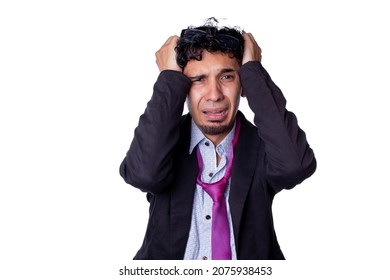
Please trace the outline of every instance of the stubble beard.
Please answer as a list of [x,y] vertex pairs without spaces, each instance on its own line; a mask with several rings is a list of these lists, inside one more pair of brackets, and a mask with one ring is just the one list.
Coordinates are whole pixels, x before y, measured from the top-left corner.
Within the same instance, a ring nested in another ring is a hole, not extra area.
[[218,123],[220,122],[214,122],[214,125],[198,125],[199,129],[204,133],[202,134],[211,135],[218,135],[223,134],[230,131],[232,129],[232,125],[222,125]]

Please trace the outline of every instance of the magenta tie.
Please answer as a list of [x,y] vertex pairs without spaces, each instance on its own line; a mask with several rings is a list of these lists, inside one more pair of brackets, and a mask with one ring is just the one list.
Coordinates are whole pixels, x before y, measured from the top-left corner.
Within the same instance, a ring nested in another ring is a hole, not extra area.
[[201,154],[198,147],[197,152],[199,171],[197,179],[197,184],[201,186],[204,190],[213,200],[212,213],[212,260],[232,260],[230,241],[230,233],[227,212],[226,201],[224,196],[227,186],[228,181],[231,175],[234,153],[234,149],[238,140],[238,138],[240,127],[240,121],[237,117],[235,133],[232,143],[232,148],[224,177],[214,183],[205,183],[201,181],[201,175],[203,166]]

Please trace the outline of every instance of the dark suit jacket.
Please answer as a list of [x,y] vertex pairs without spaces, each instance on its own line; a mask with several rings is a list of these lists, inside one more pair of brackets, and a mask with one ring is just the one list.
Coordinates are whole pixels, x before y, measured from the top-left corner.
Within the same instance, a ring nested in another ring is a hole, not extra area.
[[[243,121],[234,157],[229,200],[238,259],[284,259],[275,234],[272,215],[272,202],[275,194],[284,189],[290,189],[312,175],[316,168],[316,161],[312,150],[306,140],[305,134],[299,127],[294,114],[285,109],[286,102],[282,93],[259,62],[249,62],[242,66],[240,72],[241,82],[251,108],[255,114],[255,126],[245,119],[244,115],[239,111],[238,116]],[[127,154],[120,167],[120,173],[126,182],[146,192],[150,207],[150,215],[144,241],[134,259],[183,259],[190,228],[193,200],[198,170],[196,151],[189,155],[191,115],[182,116],[184,102],[190,86],[190,80],[183,74],[173,71],[162,71],[155,85],[153,94],[134,134],[134,138]]]

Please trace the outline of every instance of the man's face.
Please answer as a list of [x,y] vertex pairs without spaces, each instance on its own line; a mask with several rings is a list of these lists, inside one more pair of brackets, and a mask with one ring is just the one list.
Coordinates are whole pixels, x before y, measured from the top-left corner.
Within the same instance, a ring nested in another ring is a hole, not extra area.
[[237,60],[226,54],[218,53],[210,53],[204,50],[201,61],[194,60],[190,60],[187,64],[183,72],[185,75],[191,79],[192,83],[187,100],[188,109],[198,127],[199,127],[206,137],[207,137],[217,145],[228,134],[233,125],[238,108],[240,99],[241,87],[239,72],[240,66]]

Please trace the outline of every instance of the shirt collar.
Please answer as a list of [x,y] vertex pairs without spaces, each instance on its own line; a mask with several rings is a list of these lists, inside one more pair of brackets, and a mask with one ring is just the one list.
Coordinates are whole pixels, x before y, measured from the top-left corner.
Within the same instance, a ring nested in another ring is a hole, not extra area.
[[[193,119],[191,121],[191,138],[190,143],[189,154],[191,154],[196,146],[203,140],[206,139],[212,142],[208,139],[207,139],[195,123]],[[223,145],[225,150],[226,151],[231,149],[231,147],[230,147],[234,137],[234,133],[236,125],[236,120],[233,126],[233,127],[226,137],[223,139],[219,145]]]

